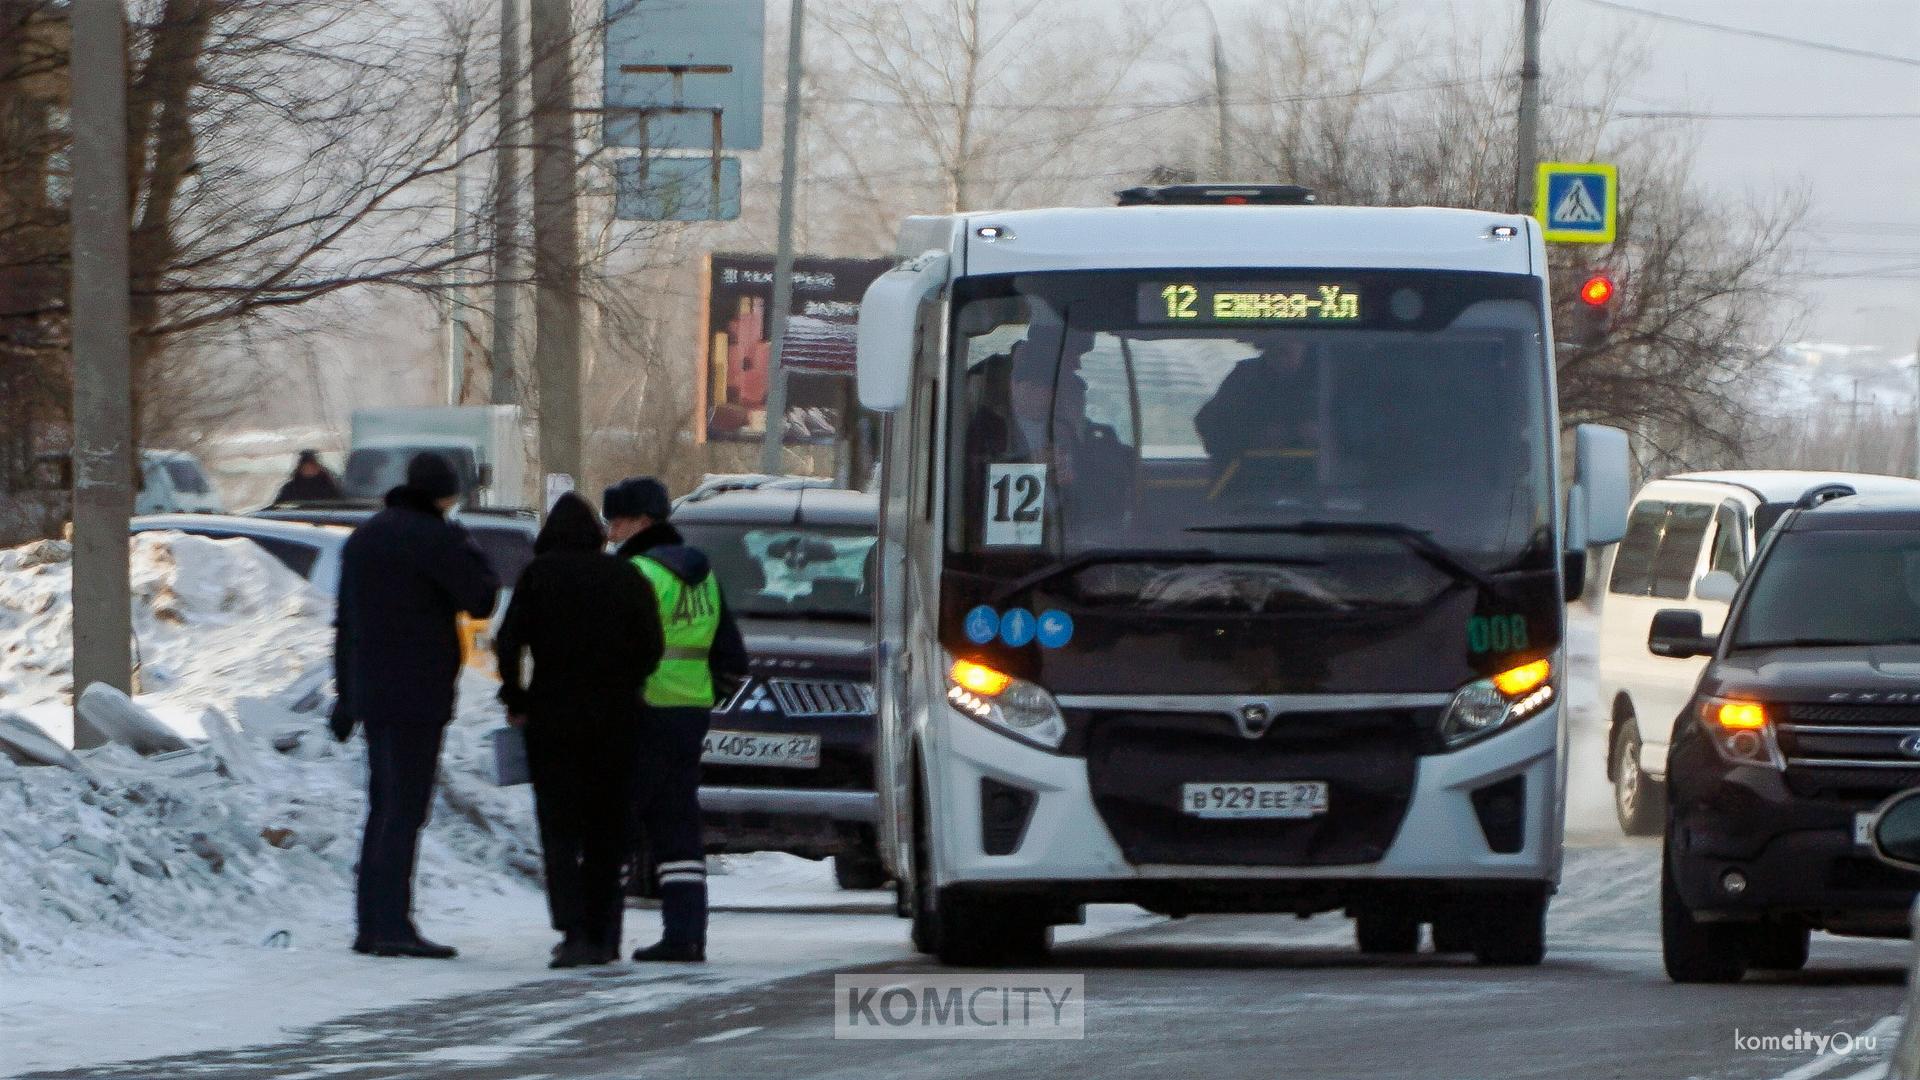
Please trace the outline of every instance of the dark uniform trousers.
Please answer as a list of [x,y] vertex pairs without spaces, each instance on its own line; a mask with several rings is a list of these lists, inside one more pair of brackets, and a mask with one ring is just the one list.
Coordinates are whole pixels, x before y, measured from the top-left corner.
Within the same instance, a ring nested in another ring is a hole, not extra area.
[[369,770],[369,808],[358,870],[357,907],[358,935],[363,939],[377,941],[405,940],[418,934],[412,922],[412,884],[420,832],[428,817],[445,728],[439,724],[365,724]]
[[708,913],[705,854],[698,797],[702,745],[711,719],[708,707],[648,707],[641,740],[638,796],[641,817],[654,858],[661,901],[664,942],[674,946],[705,946]]
[[621,943],[623,907],[622,874],[631,843],[631,823],[638,737],[630,722],[604,726],[604,730],[570,728],[565,717],[548,727],[536,716],[527,729],[527,746],[553,929],[585,943],[617,949]]

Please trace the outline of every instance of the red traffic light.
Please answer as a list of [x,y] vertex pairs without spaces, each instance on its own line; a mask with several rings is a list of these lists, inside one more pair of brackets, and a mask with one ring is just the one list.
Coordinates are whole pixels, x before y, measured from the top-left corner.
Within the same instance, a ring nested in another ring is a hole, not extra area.
[[1615,284],[1610,277],[1603,275],[1594,275],[1585,281],[1579,291],[1580,299],[1588,305],[1598,307],[1607,304],[1615,294]]

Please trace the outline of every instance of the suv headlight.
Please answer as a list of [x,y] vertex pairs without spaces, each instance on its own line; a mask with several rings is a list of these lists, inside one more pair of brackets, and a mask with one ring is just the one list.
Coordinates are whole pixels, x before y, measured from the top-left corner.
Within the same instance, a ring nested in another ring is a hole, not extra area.
[[1057,749],[1066,735],[1066,724],[1053,696],[1041,687],[971,660],[957,659],[949,664],[947,676],[947,700],[957,710],[980,723],[1048,749]]
[[1782,768],[1783,762],[1771,720],[1765,705],[1750,701],[1709,696],[1699,699],[1696,716],[1716,750],[1728,762]]
[[1441,735],[1448,749],[1452,749],[1538,714],[1553,700],[1555,692],[1550,661],[1542,659],[1469,683],[1458,690],[1449,704],[1441,724]]

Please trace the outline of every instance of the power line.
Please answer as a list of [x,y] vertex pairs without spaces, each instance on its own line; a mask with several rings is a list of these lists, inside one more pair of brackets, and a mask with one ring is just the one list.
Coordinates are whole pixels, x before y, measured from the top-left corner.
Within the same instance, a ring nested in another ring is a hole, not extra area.
[[1613,119],[1653,120],[1662,119],[1719,121],[1857,121],[1920,120],[1920,111],[1734,112],[1722,112],[1694,109],[1616,109],[1612,107],[1578,102],[1549,102],[1552,107],[1579,112],[1599,113]]
[[1726,121],[1853,121],[1920,120],[1920,112],[1851,112],[1775,113],[1757,112],[1723,113],[1689,110],[1624,110],[1612,114],[1620,119],[1673,119]]
[[1784,35],[1755,29],[1711,22],[1632,6],[1610,0],[1583,0],[1588,4],[1652,19],[1838,54],[1911,66],[1920,67],[1920,58],[1884,53]]
[[[983,112],[1084,112],[1130,109],[1145,111],[1192,108],[1212,104],[1214,95],[1208,93],[1180,99],[1133,100],[1117,95],[1111,100],[1087,102],[1036,102],[1013,104],[975,103],[971,108]],[[1483,76],[1421,83],[1356,88],[1336,91],[1229,98],[1228,104],[1234,106],[1271,105],[1387,95],[1463,87],[1500,81],[1504,76]],[[852,95],[813,95],[808,98],[808,104],[837,104],[889,108],[927,108],[960,109],[962,103],[941,99],[913,101]]]

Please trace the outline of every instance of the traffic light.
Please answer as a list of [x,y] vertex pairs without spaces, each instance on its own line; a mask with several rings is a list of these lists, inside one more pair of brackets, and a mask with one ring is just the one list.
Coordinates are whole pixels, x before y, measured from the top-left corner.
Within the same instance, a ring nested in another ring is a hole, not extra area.
[[1603,272],[1589,275],[1580,286],[1568,338],[1575,344],[1583,348],[1594,348],[1605,342],[1611,325],[1614,299],[1617,289],[1612,277]]

